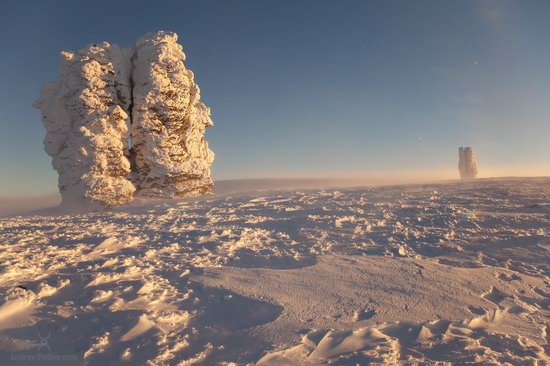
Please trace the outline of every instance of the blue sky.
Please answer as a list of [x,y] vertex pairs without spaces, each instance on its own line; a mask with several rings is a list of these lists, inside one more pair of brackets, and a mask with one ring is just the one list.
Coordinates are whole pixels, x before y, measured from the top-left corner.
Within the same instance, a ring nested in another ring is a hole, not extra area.
[[74,50],[86,44],[104,40],[127,47],[148,31],[166,30],[177,32],[187,55],[186,66],[194,71],[205,103],[211,107],[215,124],[206,135],[216,156],[213,172],[215,179],[286,177],[435,175],[446,179],[457,175],[457,146],[474,146],[482,175],[550,175],[550,2],[543,0],[515,1],[442,1],[438,0],[368,1],[283,0],[77,1],[7,0],[0,2],[0,158],[2,195],[33,194],[56,191],[56,175],[41,145],[45,132],[38,111],[31,106],[43,83],[56,79],[60,50]]

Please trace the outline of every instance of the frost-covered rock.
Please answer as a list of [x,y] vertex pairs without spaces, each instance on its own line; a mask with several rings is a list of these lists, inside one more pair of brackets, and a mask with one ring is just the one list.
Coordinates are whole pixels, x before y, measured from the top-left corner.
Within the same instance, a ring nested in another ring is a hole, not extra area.
[[210,109],[201,102],[199,87],[195,84],[193,72],[184,67],[185,55],[177,41],[177,34],[169,32],[148,33],[137,42],[133,61],[133,101],[131,134],[132,146],[132,157],[135,163],[134,179],[141,194],[148,196],[177,197],[206,193],[212,191],[213,185],[210,173],[210,168],[215,155],[209,148],[204,136],[206,128],[213,125],[210,115]]
[[458,166],[461,179],[472,179],[476,178],[478,173],[476,160],[472,147],[459,147],[459,162]]
[[47,132],[44,142],[46,152],[52,157],[54,169],[59,173],[59,188],[65,204],[76,204],[89,201],[107,205],[120,205],[130,202],[137,187],[142,195],[162,197],[179,197],[210,192],[213,187],[210,170],[214,155],[204,137],[205,129],[213,124],[209,109],[200,100],[200,93],[192,72],[186,69],[183,63],[185,56],[175,34],[168,32],[156,32],[141,38],[134,49],[124,49],[106,42],[90,45],[76,52],[62,52],[59,79],[43,87],[42,95],[33,105],[42,111],[42,119]]
[[33,105],[42,111],[42,120],[47,132],[44,141],[45,150],[52,158],[52,165],[59,175],[58,183],[64,204],[79,204],[87,200],[105,205],[118,205],[128,203],[132,198],[135,188],[128,178],[130,171],[130,164],[126,156],[129,121],[129,108],[131,100],[130,73],[130,52],[114,45],[105,42],[87,46],[74,53],[65,51],[61,53],[61,64],[57,81],[44,85],[40,98]]

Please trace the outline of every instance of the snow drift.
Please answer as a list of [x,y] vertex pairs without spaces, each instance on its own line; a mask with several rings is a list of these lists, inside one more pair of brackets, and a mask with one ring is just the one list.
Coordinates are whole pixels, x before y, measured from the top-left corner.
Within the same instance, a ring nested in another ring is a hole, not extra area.
[[43,87],[41,96],[33,105],[42,111],[42,120],[47,132],[44,141],[45,150],[52,158],[52,165],[59,175],[59,188],[64,204],[91,203],[108,206],[125,204],[131,201],[135,192],[141,195],[163,197],[178,197],[209,192],[214,188],[209,169],[215,156],[204,138],[205,129],[213,124],[209,109],[200,100],[200,93],[192,72],[183,65],[185,56],[174,32],[148,33],[138,41],[135,48],[125,49],[105,42],[90,45],[75,52],[62,51],[59,78]]
[[[23,216],[0,219],[0,365],[22,365],[37,353],[72,356],[71,362],[56,361],[43,364],[104,366],[111,365],[416,365],[550,365],[548,338],[550,315],[550,178],[525,179],[484,179],[461,183],[405,185],[397,186],[260,191],[175,202],[156,202],[100,212],[88,212],[77,215]],[[49,349],[39,348],[47,336]]]

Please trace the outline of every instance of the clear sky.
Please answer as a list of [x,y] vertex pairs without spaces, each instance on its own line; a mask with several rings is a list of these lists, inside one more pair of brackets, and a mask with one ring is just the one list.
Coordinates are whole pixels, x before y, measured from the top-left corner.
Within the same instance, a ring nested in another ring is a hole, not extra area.
[[187,55],[186,66],[194,71],[205,103],[211,107],[215,124],[206,135],[217,156],[213,169],[214,179],[285,177],[436,175],[444,178],[457,177],[457,146],[474,146],[481,175],[550,175],[550,0],[443,1],[439,0],[398,1],[334,0],[237,0],[111,1],[1,0],[0,7],[0,188],[2,195],[37,194],[56,191],[56,175],[42,146],[44,131],[39,112],[31,106],[43,83],[56,79],[61,50],[74,50],[90,43],[106,40],[127,47],[148,31],[167,30],[177,32]]

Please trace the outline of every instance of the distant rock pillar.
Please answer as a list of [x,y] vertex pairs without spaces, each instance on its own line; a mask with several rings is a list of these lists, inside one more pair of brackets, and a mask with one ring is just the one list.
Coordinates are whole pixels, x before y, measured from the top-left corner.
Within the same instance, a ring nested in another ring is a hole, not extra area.
[[459,162],[458,167],[461,179],[475,179],[478,173],[476,160],[472,147],[459,147]]

